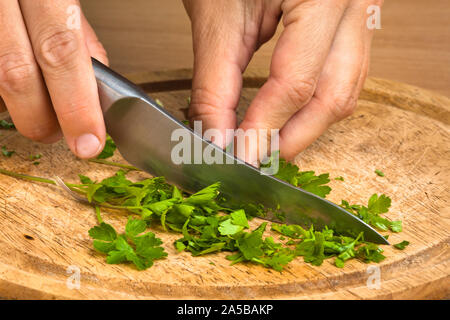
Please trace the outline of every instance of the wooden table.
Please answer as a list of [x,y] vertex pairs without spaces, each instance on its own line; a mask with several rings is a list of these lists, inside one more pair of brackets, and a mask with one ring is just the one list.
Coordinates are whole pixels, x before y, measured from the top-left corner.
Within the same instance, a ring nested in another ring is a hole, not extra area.
[[[190,24],[181,1],[139,0],[128,1],[116,0],[81,0],[86,14],[108,51],[113,67],[119,71],[126,73],[146,70],[151,71],[192,67],[192,54]],[[447,24],[450,13],[450,2],[446,0],[396,0],[385,2],[382,13],[382,29],[376,32],[372,51],[371,76],[393,79],[437,91],[450,97],[450,29]],[[250,66],[267,68],[275,41],[273,40],[260,49]]]

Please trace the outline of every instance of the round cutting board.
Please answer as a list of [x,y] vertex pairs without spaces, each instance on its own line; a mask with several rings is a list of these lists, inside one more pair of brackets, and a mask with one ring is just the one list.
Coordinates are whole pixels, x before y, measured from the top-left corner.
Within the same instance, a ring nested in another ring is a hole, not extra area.
[[[138,271],[129,265],[107,265],[105,257],[94,250],[87,231],[97,223],[92,207],[77,202],[56,186],[24,181],[0,175],[0,298],[87,299],[181,298],[232,299],[360,299],[383,298],[441,298],[449,296],[450,258],[449,241],[450,235],[449,188],[450,174],[450,99],[409,85],[381,79],[369,79],[361,95],[357,111],[350,117],[334,125],[317,141],[296,158],[296,162],[302,170],[314,170],[318,173],[330,171],[332,191],[328,198],[339,203],[342,199],[365,204],[372,193],[384,193],[392,198],[392,208],[386,216],[391,220],[403,220],[404,232],[390,235],[389,241],[394,244],[406,239],[411,243],[403,252],[384,245],[386,258],[381,264],[366,264],[352,259],[343,269],[335,268],[332,258],[319,267],[304,263],[302,258],[297,258],[282,273],[252,264],[239,264],[231,266],[223,253],[194,258],[188,252],[177,253],[172,244],[180,235],[156,230],[157,235],[163,240],[168,256],[146,271]],[[17,152],[9,159],[0,155],[0,167],[17,172],[52,178],[58,176],[68,182],[77,182],[79,172],[97,180],[113,174],[117,169],[76,159],[63,142],[48,146],[30,142],[14,131],[0,130],[0,145]],[[154,97],[159,99],[174,116],[184,120],[192,73],[189,69],[165,72],[136,74],[129,78],[138,83]],[[244,88],[238,113],[240,118],[266,76],[264,72],[253,70],[245,74]],[[104,220],[122,231],[126,221],[126,213],[103,212]],[[28,159],[31,154],[42,154],[41,164],[36,166]],[[146,177],[145,173],[134,173],[129,176],[135,179]],[[379,177],[374,172],[375,168],[383,171],[386,177]],[[124,162],[117,153],[112,160]],[[345,181],[333,180],[339,176],[344,177]]]

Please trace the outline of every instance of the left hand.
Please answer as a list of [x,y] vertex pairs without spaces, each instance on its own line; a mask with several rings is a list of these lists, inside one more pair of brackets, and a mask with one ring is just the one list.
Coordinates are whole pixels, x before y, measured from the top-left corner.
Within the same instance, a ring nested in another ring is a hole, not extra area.
[[[214,0],[183,0],[192,23],[195,62],[191,105],[189,115],[191,121],[202,120],[204,130],[211,128],[219,129],[225,138],[225,129],[235,129],[237,125],[235,110],[239,101],[242,84],[242,75],[256,50],[273,36],[281,18],[284,28],[273,53],[269,77],[252,102],[240,126],[243,129],[280,129],[280,145],[281,157],[290,160],[314,141],[332,124],[348,116],[354,111],[359,94],[362,89],[368,70],[372,31],[366,26],[368,5],[382,5],[380,0]],[[222,147],[229,141],[213,141]],[[254,164],[254,159],[244,159]]]

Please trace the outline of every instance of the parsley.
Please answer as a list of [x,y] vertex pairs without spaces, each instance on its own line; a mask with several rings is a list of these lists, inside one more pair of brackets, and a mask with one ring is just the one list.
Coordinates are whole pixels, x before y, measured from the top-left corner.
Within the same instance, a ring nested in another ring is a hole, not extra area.
[[[317,195],[321,197],[325,197],[331,192],[331,188],[327,185],[330,181],[328,173],[324,174],[316,175],[314,171],[299,171],[299,167],[283,159],[279,159],[279,168],[278,172],[274,176],[295,186],[303,189]],[[263,165],[262,167],[270,167],[272,159],[268,164]]]
[[110,136],[108,135],[106,139],[105,146],[102,152],[96,158],[100,160],[109,158],[113,156],[115,151],[117,148],[114,142]]
[[396,249],[403,250],[410,244],[408,241],[403,241],[401,242],[394,245],[394,246]]
[[42,155],[41,154],[37,154],[35,155],[30,155],[29,158],[30,161],[34,161],[38,160],[42,158]]
[[[264,206],[247,205],[233,210],[221,206],[226,205],[220,195],[220,183],[216,183],[190,195],[167,183],[162,177],[145,179],[134,183],[126,177],[127,171],[139,169],[102,160],[95,162],[122,167],[116,174],[99,182],[95,181],[84,175],[79,175],[81,184],[65,184],[72,190],[84,196],[94,206],[99,225],[89,231],[95,249],[99,252],[105,254],[107,263],[133,263],[140,271],[152,266],[155,260],[164,258],[167,254],[161,246],[161,240],[157,239],[153,233],[146,231],[149,225],[159,224],[164,230],[170,230],[183,235],[172,244],[178,252],[188,251],[194,256],[205,255],[223,251],[230,252],[227,258],[232,263],[250,263],[257,264],[280,271],[291,261],[301,256],[305,262],[319,267],[327,259],[334,258],[334,262],[337,267],[344,267],[347,260],[357,259],[363,262],[381,262],[384,258],[383,251],[378,245],[364,241],[362,233],[355,238],[341,235],[328,228],[318,231],[312,226],[307,230],[299,225],[271,224],[271,230],[281,235],[279,241],[287,240],[284,244],[264,235],[268,225],[266,221],[251,231],[248,221],[251,217],[264,215]],[[388,196],[374,194],[369,200],[367,206],[350,204],[343,199],[341,206],[361,219],[382,230],[401,231],[401,222],[388,220],[380,216],[389,210],[392,201]],[[330,180],[328,174],[315,175],[313,171],[300,172],[298,167],[281,160],[277,177],[325,198],[331,189],[326,185]],[[102,221],[100,207],[129,211],[133,217],[128,220],[124,233],[119,235],[112,226]],[[16,174],[0,169],[0,173],[15,177],[55,184],[52,180]]]
[[379,248],[380,247],[375,244],[371,243],[367,243],[367,244],[359,248],[358,249],[356,253],[359,258],[360,259],[364,262],[367,263],[374,262],[378,263],[384,260],[386,256],[382,255],[383,249]]
[[1,151],[1,152],[3,155],[4,156],[9,158],[16,152],[14,151],[8,151],[5,146],[2,146]]
[[391,205],[391,199],[383,194],[379,196],[377,194],[373,194],[370,198],[368,202],[368,206],[356,205],[351,205],[346,201],[342,199],[341,207],[354,214],[359,218],[365,222],[381,231],[385,231],[390,230],[394,232],[402,232],[402,221],[391,221],[380,216],[380,214],[387,213]]
[[284,225],[272,224],[272,230],[293,239],[301,239],[297,243],[292,240],[288,241],[285,245],[296,245],[295,256],[303,256],[305,262],[310,263],[316,266],[320,266],[325,259],[335,257],[335,265],[340,268],[344,267],[346,261],[355,258],[366,263],[372,261],[378,262],[383,260],[384,256],[380,253],[384,252],[378,245],[361,240],[363,235],[362,233],[356,238],[335,235],[333,230],[326,228],[321,231],[315,231],[312,226],[308,231],[297,225]]
[[5,129],[15,129],[15,125],[12,123],[5,120],[0,120],[0,128]]
[[230,216],[230,218],[225,220],[220,223],[218,229],[221,235],[234,235],[240,232],[245,228],[249,228],[248,222],[245,214],[244,210],[237,210],[239,211],[232,212]]
[[157,99],[155,99],[155,103],[156,101],[157,105],[159,105],[159,106],[164,108],[164,105],[161,100]]
[[144,270],[152,266],[155,260],[162,259],[168,255],[161,246],[162,242],[160,239],[156,238],[154,233],[150,232],[144,233],[147,227],[146,221],[130,218],[126,226],[126,230],[124,234],[118,235],[114,228],[110,225],[103,222],[99,225],[89,230],[89,234],[94,240],[93,245],[96,250],[108,256],[106,260],[108,264],[115,264],[127,262],[131,262],[136,266],[138,270]]
[[341,181],[344,181],[344,178],[341,176],[337,177],[333,180]]
[[378,176],[383,177],[386,175],[381,171],[377,169],[376,168],[375,172]]

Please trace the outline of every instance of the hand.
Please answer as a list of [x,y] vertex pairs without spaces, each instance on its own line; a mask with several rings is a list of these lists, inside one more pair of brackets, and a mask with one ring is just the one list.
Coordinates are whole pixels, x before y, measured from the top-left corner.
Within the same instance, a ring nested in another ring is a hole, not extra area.
[[[269,77],[252,102],[240,126],[243,130],[252,129],[280,129],[280,145],[281,157],[290,160],[315,140],[332,124],[350,115],[355,108],[357,99],[364,83],[368,70],[372,31],[366,26],[368,5],[382,5],[380,0],[216,0],[184,0],[184,4],[191,19],[195,60],[192,95],[189,116],[191,121],[202,120],[203,129],[215,128],[220,130],[225,138],[225,130],[237,127],[235,110],[239,101],[243,73],[256,50],[273,36],[281,18],[284,28],[273,53]],[[229,141],[224,140],[215,142],[223,148]],[[244,160],[254,164],[254,153]]]
[[56,1],[40,0],[20,0],[18,1],[0,1],[0,96],[5,103],[0,102],[0,112],[8,110],[17,129],[25,136],[33,140],[48,143],[56,142],[64,135],[71,150],[80,158],[90,158],[96,156],[103,149],[106,133],[98,95],[97,86],[90,58],[92,56],[107,64],[106,53],[81,11],[77,0],[60,0]]

